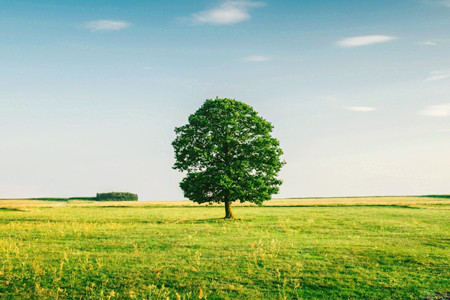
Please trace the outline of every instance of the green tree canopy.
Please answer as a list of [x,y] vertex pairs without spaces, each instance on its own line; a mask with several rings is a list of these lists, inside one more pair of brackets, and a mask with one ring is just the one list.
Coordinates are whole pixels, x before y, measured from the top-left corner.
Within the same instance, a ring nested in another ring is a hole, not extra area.
[[281,182],[276,176],[284,163],[279,159],[282,154],[278,140],[271,136],[273,125],[258,115],[251,106],[233,99],[208,99],[194,114],[190,115],[188,124],[175,128],[176,138],[172,144],[174,148],[176,160],[173,168],[188,173],[180,184],[185,196],[196,203],[225,203],[226,218],[234,218],[230,207],[233,201],[250,202],[258,204],[270,199],[272,194],[278,193]]

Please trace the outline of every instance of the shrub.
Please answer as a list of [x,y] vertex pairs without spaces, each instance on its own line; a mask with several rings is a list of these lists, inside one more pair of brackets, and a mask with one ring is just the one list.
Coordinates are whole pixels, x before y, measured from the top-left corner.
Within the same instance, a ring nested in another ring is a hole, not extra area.
[[109,193],[97,193],[95,200],[98,201],[137,201],[138,199],[138,195],[136,194],[125,192],[111,192]]

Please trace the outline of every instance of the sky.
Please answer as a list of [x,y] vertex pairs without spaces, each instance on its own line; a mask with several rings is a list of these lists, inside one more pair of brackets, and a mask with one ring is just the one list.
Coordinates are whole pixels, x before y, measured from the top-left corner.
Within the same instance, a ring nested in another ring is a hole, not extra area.
[[283,182],[277,197],[300,197],[450,194],[450,0],[310,1],[295,0],[227,1],[206,0],[186,1],[42,0],[38,1],[0,0],[0,198],[93,196],[98,192],[120,191],[138,193],[140,200],[182,200],[184,195],[178,185],[184,175],[173,169],[174,155],[171,143],[175,137],[174,128],[185,124],[189,115],[195,112],[207,98],[233,98],[251,105],[264,118],[274,125],[273,135],[279,139],[286,163],[279,175]]

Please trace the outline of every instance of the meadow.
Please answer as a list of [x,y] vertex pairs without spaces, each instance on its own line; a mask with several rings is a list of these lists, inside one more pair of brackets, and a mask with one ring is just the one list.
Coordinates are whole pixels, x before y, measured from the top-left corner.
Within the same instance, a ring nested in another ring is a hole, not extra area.
[[272,200],[259,207],[243,204],[234,206],[233,211],[238,220],[223,220],[224,210],[222,206],[200,206],[188,201],[160,202],[98,202],[74,200],[0,200],[0,299],[251,299],[448,299],[450,295],[450,221],[450,199],[431,197],[369,197],[365,198],[292,199]]

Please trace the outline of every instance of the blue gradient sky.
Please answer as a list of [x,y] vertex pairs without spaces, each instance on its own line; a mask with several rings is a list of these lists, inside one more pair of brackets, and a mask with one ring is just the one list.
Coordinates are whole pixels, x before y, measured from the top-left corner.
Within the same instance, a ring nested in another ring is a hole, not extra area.
[[370,1],[119,1],[0,1],[0,197],[79,196],[114,190],[138,193],[142,200],[182,200],[182,193],[177,184],[183,175],[172,169],[174,128],[187,122],[187,118],[208,98],[221,97],[235,98],[251,105],[275,126],[274,135],[280,140],[287,164],[280,174],[284,182],[278,197],[370,195],[401,195],[450,193],[450,0]]

